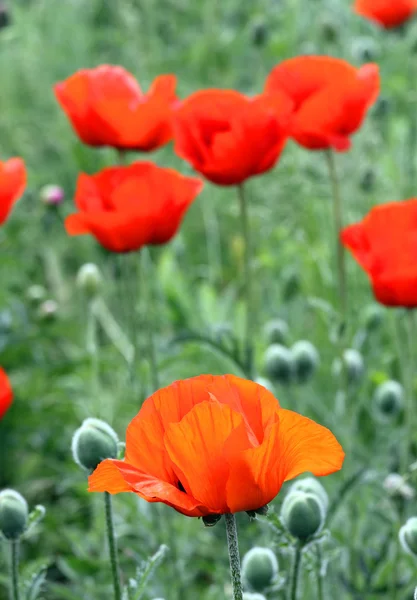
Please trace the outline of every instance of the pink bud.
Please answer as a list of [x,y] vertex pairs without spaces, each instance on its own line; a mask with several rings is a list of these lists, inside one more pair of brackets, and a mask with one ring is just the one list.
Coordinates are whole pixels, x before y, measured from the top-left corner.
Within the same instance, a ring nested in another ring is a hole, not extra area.
[[46,205],[51,206],[56,206],[62,203],[65,196],[63,188],[57,185],[51,184],[45,186],[41,188],[40,193],[40,198],[42,202]]

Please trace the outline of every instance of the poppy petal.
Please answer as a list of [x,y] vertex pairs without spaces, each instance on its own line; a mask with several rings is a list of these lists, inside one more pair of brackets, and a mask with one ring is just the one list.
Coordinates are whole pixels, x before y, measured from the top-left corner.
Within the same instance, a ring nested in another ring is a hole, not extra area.
[[22,159],[16,157],[0,163],[0,225],[4,223],[10,214],[13,207],[17,200],[23,195],[26,185],[26,181],[27,177],[25,164]]
[[183,514],[198,517],[208,513],[208,510],[193,498],[174,486],[165,482],[152,477],[142,472],[123,461],[108,459],[100,463],[89,479],[89,492],[107,492],[113,494],[124,492],[134,492],[149,502],[163,502],[171,506]]
[[187,491],[215,513],[228,512],[229,508],[226,499],[226,483],[229,476],[229,466],[224,457],[224,448],[227,441],[233,432],[238,431],[240,443],[249,448],[249,440],[243,422],[242,416],[227,406],[214,400],[210,402],[203,402],[195,406],[180,422],[169,425],[164,436],[165,447],[171,459],[183,477],[182,484]]
[[6,412],[9,408],[12,402],[13,398],[13,392],[8,378],[4,370],[0,366],[0,420],[4,416]]

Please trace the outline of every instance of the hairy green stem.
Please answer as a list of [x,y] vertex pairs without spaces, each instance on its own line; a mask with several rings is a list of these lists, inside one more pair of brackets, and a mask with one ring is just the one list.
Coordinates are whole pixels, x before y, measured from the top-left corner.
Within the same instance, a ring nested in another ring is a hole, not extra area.
[[337,265],[338,281],[338,289],[340,308],[340,312],[342,320],[342,326],[345,325],[347,309],[347,295],[346,272],[345,255],[344,248],[340,240],[340,233],[343,227],[343,215],[342,202],[336,168],[335,160],[333,151],[329,149],[325,152],[329,172],[329,176],[332,189],[333,205],[333,211],[334,231],[336,238]]
[[119,573],[119,569],[117,551],[117,545],[115,535],[113,518],[112,503],[111,497],[108,492],[104,492],[105,511],[106,519],[106,524],[110,559],[114,591],[114,600],[122,600],[122,595]]
[[298,542],[295,546],[295,554],[294,554],[290,585],[289,590],[288,600],[297,600],[297,595],[301,572],[302,545]]
[[252,379],[254,375],[253,362],[253,344],[254,318],[252,280],[251,257],[251,248],[250,231],[248,217],[248,209],[243,184],[238,186],[239,203],[241,224],[241,229],[244,245],[244,285],[246,306],[245,307],[245,318],[246,322],[245,326],[244,343],[244,362],[248,377]]
[[11,596],[12,600],[20,600],[19,585],[19,540],[14,540],[10,542],[11,554]]
[[319,543],[316,544],[317,566],[317,600],[324,600],[324,579],[322,575],[322,562],[323,560],[322,555],[321,548]]
[[156,319],[155,314],[155,300],[152,287],[154,278],[152,261],[147,248],[142,249],[142,262],[143,266],[142,277],[142,288],[145,299],[145,315],[147,335],[147,345],[148,357],[150,368],[150,373],[153,392],[160,388],[159,374],[156,353],[156,349],[154,331]]
[[230,566],[232,586],[233,588],[233,600],[242,600],[243,598],[241,575],[240,560],[238,544],[238,539],[236,521],[234,514],[225,514],[226,529]]
[[406,428],[405,443],[402,469],[404,473],[408,470],[410,461],[411,449],[415,431],[414,424],[415,426],[414,395],[414,343],[416,331],[415,332],[414,309],[408,309],[406,317],[406,330],[407,348],[406,353],[407,359],[404,368],[404,373],[405,379],[404,383],[406,396],[406,401],[405,422]]

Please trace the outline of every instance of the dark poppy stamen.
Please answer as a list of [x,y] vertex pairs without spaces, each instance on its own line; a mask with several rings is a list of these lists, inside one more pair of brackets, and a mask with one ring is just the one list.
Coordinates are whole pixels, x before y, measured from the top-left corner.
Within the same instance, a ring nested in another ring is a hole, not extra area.
[[181,482],[182,481],[178,481],[178,489],[183,492],[185,493],[186,491],[184,487]]

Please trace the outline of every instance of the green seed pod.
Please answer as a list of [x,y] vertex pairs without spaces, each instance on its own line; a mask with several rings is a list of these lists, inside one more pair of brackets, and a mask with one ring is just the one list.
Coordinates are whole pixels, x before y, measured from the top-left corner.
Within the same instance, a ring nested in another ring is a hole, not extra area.
[[287,323],[283,319],[276,318],[266,323],[264,329],[264,333],[265,339],[268,345],[275,344],[281,344],[286,345],[288,340],[289,332],[289,328]]
[[21,494],[11,489],[5,489],[0,494],[0,532],[6,539],[15,540],[19,538],[26,530],[28,522],[28,504]]
[[[288,268],[284,270],[281,277],[282,281],[282,292],[284,301],[290,301],[299,294],[301,287],[300,275],[297,270],[292,267],[288,267]],[[309,54],[310,52],[305,51],[303,54]]]
[[362,173],[360,177],[360,185],[361,189],[365,192],[370,192],[374,189],[376,180],[376,176],[375,169],[370,168],[366,168]]
[[259,593],[252,593],[244,592],[242,597],[243,599],[244,600],[266,600],[265,596]]
[[403,548],[407,553],[417,556],[417,517],[413,517],[408,519],[406,523],[402,526],[399,532],[399,540]]
[[372,332],[376,330],[381,326],[383,319],[384,314],[383,309],[379,306],[375,304],[371,304],[365,308],[364,313],[364,325],[368,332]]
[[295,491],[289,493],[284,500],[281,510],[281,518],[284,525],[288,532],[294,537],[303,542],[305,542],[310,538],[321,530],[324,524],[325,516],[325,510],[322,501],[317,495],[300,491]]
[[118,436],[108,424],[101,420],[88,417],[74,434],[72,441],[72,452],[74,460],[80,467],[90,472],[96,468],[100,462],[107,458],[116,458],[118,453]]
[[313,344],[306,340],[302,340],[295,343],[291,349],[295,378],[298,383],[304,383],[311,379],[317,369],[319,362],[319,355]]
[[261,592],[272,585],[278,574],[278,562],[276,556],[273,551],[267,548],[259,547],[254,547],[245,554],[242,560],[242,578],[245,585],[249,589],[257,592]]
[[253,45],[258,46],[264,46],[268,39],[268,25],[264,18],[265,17],[259,17],[254,19],[251,28],[251,38]]
[[362,356],[356,349],[346,349],[343,354],[343,369],[342,366],[342,362],[339,358],[334,361],[332,370],[334,376],[339,377],[343,371],[346,371],[348,383],[352,385],[358,383],[364,375],[365,368]]
[[79,270],[77,274],[76,281],[77,286],[83,291],[88,298],[93,298],[98,295],[101,290],[103,282],[102,274],[97,266],[93,263],[85,263]]
[[293,483],[288,493],[299,491],[315,495],[319,497],[323,505],[325,514],[327,513],[329,502],[328,494],[323,486],[316,478],[312,477],[307,477],[296,481]]
[[268,377],[274,382],[279,382],[283,384],[288,384],[291,380],[293,371],[292,354],[286,347],[278,344],[272,344],[267,350],[265,354],[265,371]]
[[388,380],[379,385],[376,389],[374,396],[374,405],[376,414],[384,420],[390,420],[398,416],[402,412],[404,405],[404,394],[402,385],[398,382],[393,380]]

